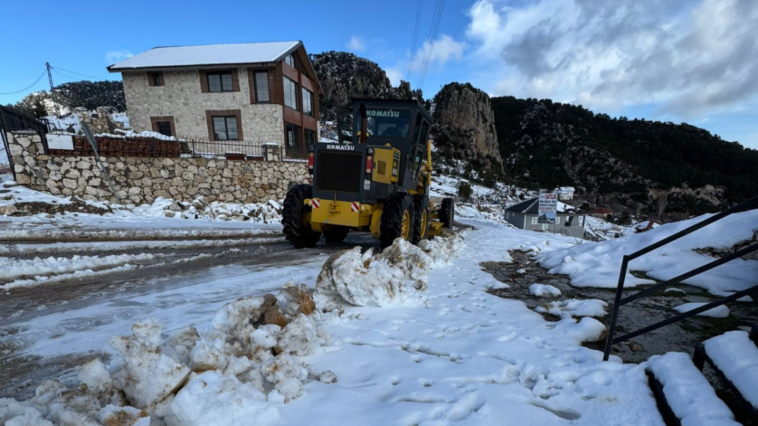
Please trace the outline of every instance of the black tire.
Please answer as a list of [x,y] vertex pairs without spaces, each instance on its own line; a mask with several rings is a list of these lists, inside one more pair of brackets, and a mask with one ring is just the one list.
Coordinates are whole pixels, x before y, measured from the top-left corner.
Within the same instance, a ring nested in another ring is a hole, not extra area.
[[343,242],[349,232],[349,228],[343,227],[336,227],[329,230],[324,230],[323,233],[325,241],[329,243],[339,243]]
[[305,214],[311,212],[311,207],[304,205],[304,201],[312,197],[312,185],[300,184],[290,188],[284,201],[282,215],[283,232],[287,240],[296,248],[306,248],[314,247],[319,241],[321,234],[312,230],[309,225],[307,225],[302,221]]
[[419,241],[428,237],[428,231],[431,218],[430,203],[427,195],[423,194],[416,194],[412,196],[412,200],[414,216],[414,223],[411,241],[414,244],[418,244]]
[[395,239],[402,236],[403,217],[407,211],[411,222],[407,225],[411,226],[408,233],[408,239],[412,238],[413,220],[413,206],[410,194],[403,192],[395,192],[388,197],[384,204],[380,225],[380,237],[381,247],[385,248],[391,245]]
[[454,209],[454,199],[450,198],[443,198],[442,202],[440,207],[439,216],[444,228],[448,228],[452,230],[454,225],[454,218],[455,214]]

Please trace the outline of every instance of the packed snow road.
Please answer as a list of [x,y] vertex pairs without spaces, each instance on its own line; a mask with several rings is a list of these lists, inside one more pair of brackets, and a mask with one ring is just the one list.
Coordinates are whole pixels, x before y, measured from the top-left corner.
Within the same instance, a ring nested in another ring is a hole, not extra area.
[[[111,351],[106,342],[113,334],[126,334],[137,319],[151,316],[159,318],[168,328],[174,319],[177,327],[192,319],[212,313],[224,302],[243,296],[263,294],[277,289],[290,279],[302,281],[314,279],[328,255],[354,245],[375,246],[375,241],[362,234],[353,234],[342,244],[321,245],[314,250],[294,250],[278,235],[255,238],[171,241],[127,241],[107,243],[19,244],[5,247],[6,266],[12,263],[19,269],[32,268],[27,274],[14,276],[15,281],[3,280],[3,274],[11,275],[11,267],[0,270],[1,298],[0,307],[0,397],[28,397],[43,379],[65,373],[73,366],[99,355],[107,358]],[[113,256],[115,263],[97,267],[87,264],[91,257],[101,260]],[[79,260],[68,263],[73,273],[69,273],[61,259],[69,260],[77,256]],[[50,270],[44,270],[44,262],[52,257]],[[81,267],[92,267],[86,274],[81,272]]]

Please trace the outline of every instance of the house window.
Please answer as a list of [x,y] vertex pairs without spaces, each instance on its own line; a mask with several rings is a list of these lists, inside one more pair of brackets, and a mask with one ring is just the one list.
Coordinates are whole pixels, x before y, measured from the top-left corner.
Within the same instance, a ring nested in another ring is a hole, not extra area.
[[284,102],[285,106],[296,110],[298,109],[297,94],[297,84],[293,81],[287,77],[283,77],[284,81]]
[[309,116],[313,116],[313,108],[312,93],[303,87],[302,91],[303,105],[303,113]]
[[557,216],[555,218],[555,224],[557,225],[561,224],[560,223],[561,218]]
[[578,226],[583,226],[584,218],[584,216],[577,216],[578,222]]
[[285,130],[286,128],[286,140],[288,148],[301,148],[301,134],[300,127],[290,123],[286,123]]
[[173,136],[172,134],[171,127],[171,123],[168,121],[158,121],[157,123],[156,121],[156,126],[157,132],[165,136]]
[[285,57],[284,62],[294,68],[296,67],[295,59],[293,55],[291,54],[290,54]]
[[310,148],[311,147],[316,143],[316,139],[317,135],[316,131],[308,129],[305,129],[304,132],[305,142],[306,146]]
[[269,102],[270,100],[269,82],[268,77],[268,71],[256,71],[254,74],[256,94],[256,102]]
[[233,80],[231,72],[225,72],[221,73],[207,73],[208,88],[209,92],[230,92],[234,90],[233,85]]
[[214,138],[216,140],[238,140],[239,138],[237,118],[236,116],[213,116],[212,119]]
[[566,225],[564,226],[572,226],[572,223],[574,216],[569,216],[568,218],[567,216]]
[[531,222],[532,225],[538,225],[538,217],[532,217]]
[[161,72],[149,72],[148,74],[148,78],[149,86],[163,86],[164,84],[163,80],[163,76]]

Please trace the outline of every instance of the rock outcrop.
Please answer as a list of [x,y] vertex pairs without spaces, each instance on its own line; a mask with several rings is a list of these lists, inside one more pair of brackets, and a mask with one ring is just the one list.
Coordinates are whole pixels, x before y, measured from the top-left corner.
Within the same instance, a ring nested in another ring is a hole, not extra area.
[[485,93],[469,84],[449,83],[434,98],[433,116],[435,121],[433,132],[436,148],[447,159],[463,160],[469,163],[476,174],[493,171],[499,174],[504,173],[502,160],[499,150],[495,119],[490,103],[489,96]]

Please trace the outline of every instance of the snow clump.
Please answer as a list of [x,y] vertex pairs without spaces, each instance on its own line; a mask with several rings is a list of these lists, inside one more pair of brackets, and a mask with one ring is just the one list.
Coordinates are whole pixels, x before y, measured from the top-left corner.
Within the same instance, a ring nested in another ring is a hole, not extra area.
[[68,389],[58,381],[49,380],[42,383],[31,400],[20,402],[13,399],[0,399],[0,424],[37,426],[68,425],[149,426],[187,426],[217,424],[221,418],[224,425],[266,424],[280,418],[276,403],[287,403],[303,395],[309,376],[324,383],[336,383],[337,377],[330,371],[309,373],[308,367],[300,357],[317,354],[330,338],[321,328],[327,317],[317,309],[310,290],[304,286],[288,282],[277,295],[269,294],[258,297],[246,297],[227,303],[216,312],[207,331],[200,333],[192,326],[165,335],[160,323],[151,318],[133,324],[131,336],[116,336],[111,339],[111,346],[122,355],[111,364],[111,372],[98,358],[81,366],[78,372],[79,388]]
[[446,264],[450,259],[463,245],[462,238],[458,235],[421,241],[417,247],[400,238],[396,239],[390,247],[385,248],[382,253],[374,254],[371,248],[361,255],[361,248],[357,247],[337,253],[329,258],[323,266],[316,285],[316,301],[322,306],[346,302],[352,305],[379,307],[397,305],[422,305],[426,299],[422,293],[427,289],[426,272],[433,267]]
[[529,294],[533,296],[540,297],[557,297],[562,295],[561,291],[557,288],[551,285],[550,285],[536,283],[529,286]]

